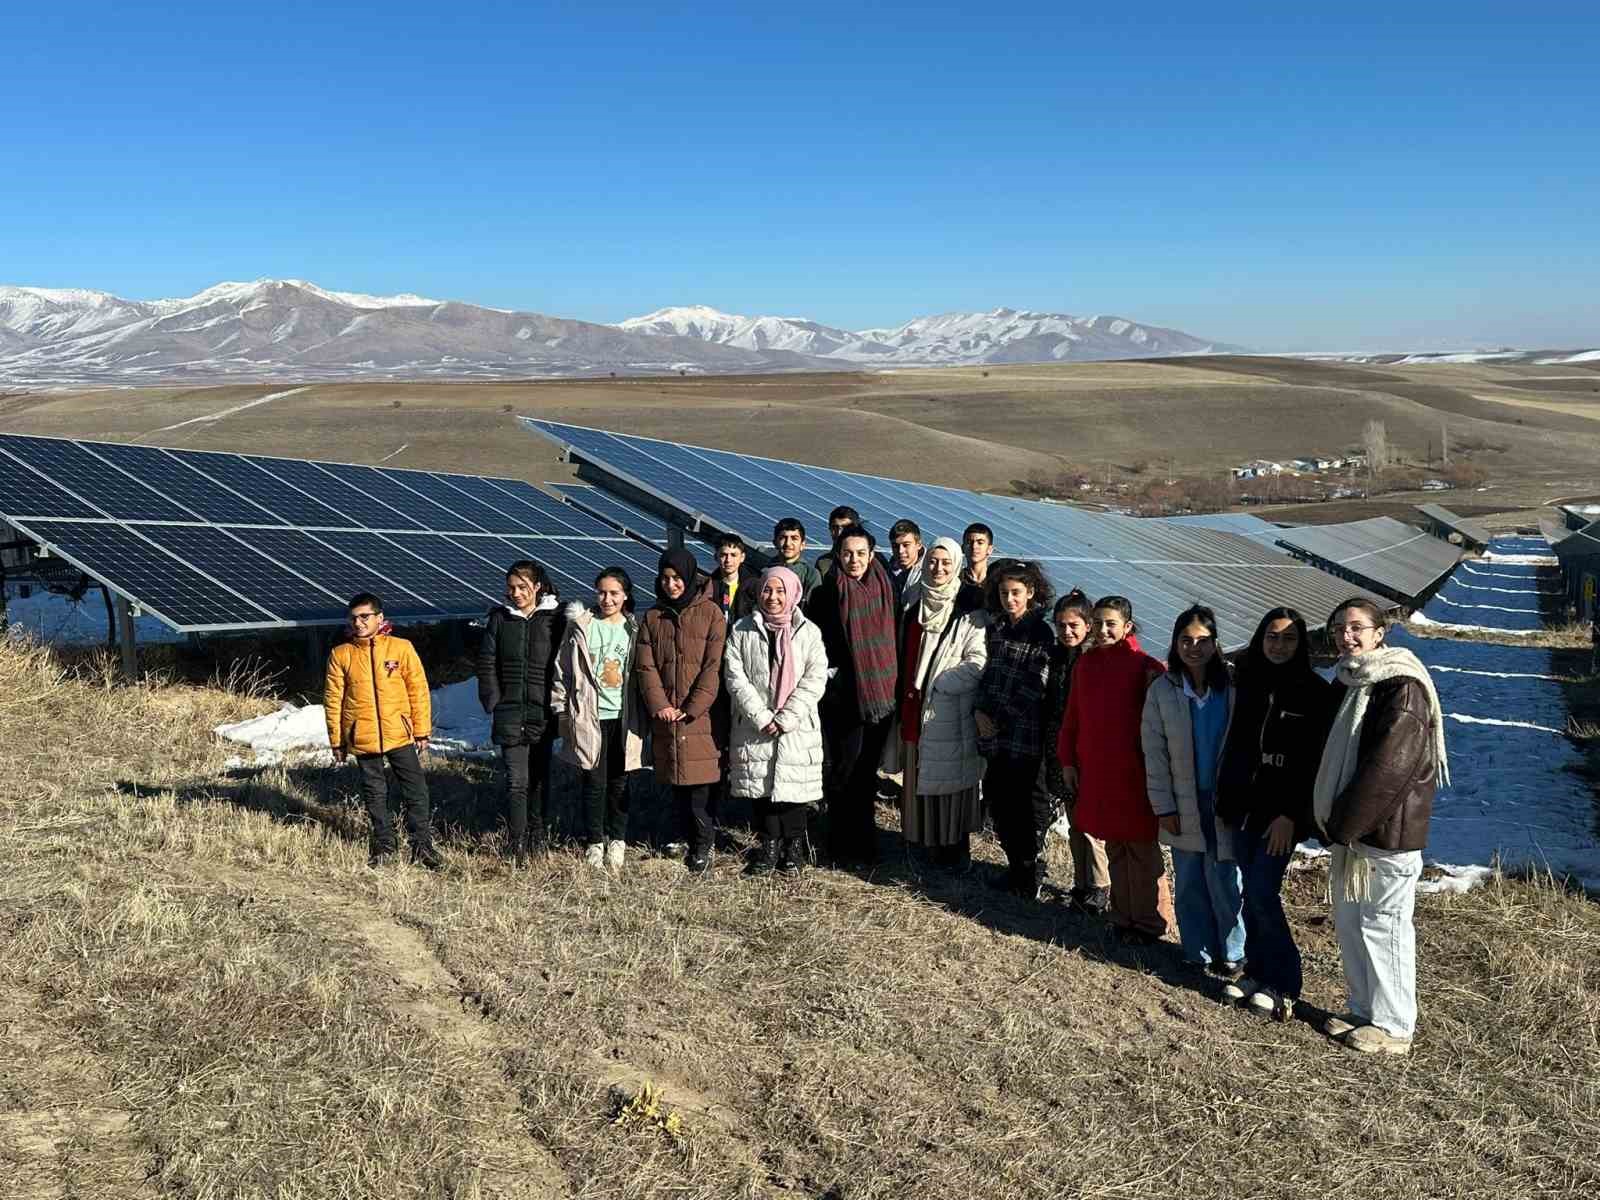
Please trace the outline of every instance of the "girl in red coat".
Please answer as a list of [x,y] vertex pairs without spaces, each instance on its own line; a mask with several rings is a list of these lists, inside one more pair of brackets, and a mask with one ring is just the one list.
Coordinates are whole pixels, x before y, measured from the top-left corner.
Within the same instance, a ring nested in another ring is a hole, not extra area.
[[1105,840],[1111,881],[1110,919],[1120,933],[1145,945],[1160,940],[1174,920],[1157,835],[1157,821],[1148,799],[1140,732],[1145,695],[1150,683],[1165,672],[1164,664],[1139,649],[1131,604],[1125,597],[1109,596],[1095,603],[1092,622],[1096,646],[1078,662],[1057,746],[1065,783],[1077,789],[1076,819],[1086,834]]

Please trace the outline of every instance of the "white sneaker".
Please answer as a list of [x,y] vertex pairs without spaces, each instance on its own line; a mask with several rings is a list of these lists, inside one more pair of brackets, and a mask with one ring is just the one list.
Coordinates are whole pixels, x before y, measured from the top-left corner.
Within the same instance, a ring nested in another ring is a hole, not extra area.
[[617,839],[607,842],[605,850],[605,865],[614,869],[620,869],[624,864],[626,845],[624,840]]
[[588,867],[599,870],[603,870],[605,865],[605,847],[603,843],[594,843],[587,846],[585,854],[585,862]]
[[1251,978],[1242,976],[1235,980],[1230,980],[1224,983],[1222,989],[1222,996],[1231,1003],[1240,1003],[1257,993],[1261,987]]
[[1249,996],[1247,1002],[1249,1007],[1265,1015],[1271,1015],[1275,1012],[1280,1000],[1279,995],[1272,988],[1262,987]]

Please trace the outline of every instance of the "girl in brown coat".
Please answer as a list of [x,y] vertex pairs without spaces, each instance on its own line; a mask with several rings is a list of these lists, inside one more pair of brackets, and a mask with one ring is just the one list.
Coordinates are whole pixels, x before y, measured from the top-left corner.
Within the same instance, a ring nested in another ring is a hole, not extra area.
[[718,694],[727,623],[718,604],[694,589],[695,562],[687,550],[670,549],[661,555],[656,586],[657,605],[645,614],[640,635],[637,670],[640,695],[652,720],[654,765],[658,780],[672,785],[682,816],[689,845],[687,867],[694,873],[709,867],[715,828],[709,806],[711,786],[720,779],[719,756],[710,710]]

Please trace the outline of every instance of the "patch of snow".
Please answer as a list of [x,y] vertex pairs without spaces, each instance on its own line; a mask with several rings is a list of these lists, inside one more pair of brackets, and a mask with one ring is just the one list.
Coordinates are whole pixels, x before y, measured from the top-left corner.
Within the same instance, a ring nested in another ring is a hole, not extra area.
[[1464,893],[1493,879],[1496,872],[1494,867],[1478,865],[1459,866],[1451,864],[1434,863],[1428,865],[1442,872],[1438,877],[1421,881],[1417,886],[1417,892],[1427,894],[1452,893]]
[[[1444,714],[1449,719],[1460,723],[1531,729],[1556,734],[1565,734],[1564,730],[1531,722],[1510,719],[1481,717],[1452,712]],[[1512,674],[1501,677],[1517,677]]]
[[1506,554],[1496,553],[1491,551],[1481,556],[1479,561],[1487,563],[1545,566],[1558,566],[1559,560],[1553,555],[1525,554]]
[[[214,733],[223,740],[249,746],[256,756],[252,765],[296,759],[332,756],[326,730],[326,714],[322,704],[298,706],[286,704],[272,714],[216,727]],[[429,748],[432,752],[463,756],[493,753],[490,719],[479,706],[476,681],[467,680],[430,691],[434,729]]]

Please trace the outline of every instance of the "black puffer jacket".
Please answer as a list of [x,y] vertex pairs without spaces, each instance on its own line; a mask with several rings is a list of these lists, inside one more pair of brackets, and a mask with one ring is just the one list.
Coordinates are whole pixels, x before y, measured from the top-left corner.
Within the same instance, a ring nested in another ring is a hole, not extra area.
[[1295,820],[1296,839],[1303,840],[1315,832],[1312,808],[1314,783],[1337,702],[1334,687],[1313,671],[1241,672],[1237,685],[1235,708],[1217,780],[1217,815],[1227,824],[1263,833],[1270,822],[1282,815]]
[[476,663],[480,704],[492,717],[493,743],[503,746],[537,742],[549,728],[549,700],[555,657],[565,632],[566,622],[559,607],[537,610],[529,617],[514,616],[502,606],[489,611]]

